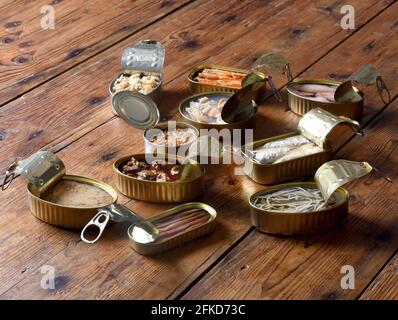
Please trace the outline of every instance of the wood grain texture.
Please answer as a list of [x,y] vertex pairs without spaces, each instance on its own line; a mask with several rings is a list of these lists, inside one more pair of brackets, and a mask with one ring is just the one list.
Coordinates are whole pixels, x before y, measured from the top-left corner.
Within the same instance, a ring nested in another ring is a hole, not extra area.
[[395,254],[393,258],[388,263],[386,267],[379,273],[374,281],[370,285],[366,290],[360,297],[360,299],[365,300],[398,300],[398,254]]
[[[363,290],[398,247],[398,221],[397,202],[398,190],[394,183],[389,183],[374,173],[364,178],[354,181],[346,186],[350,193],[350,213],[347,223],[342,227],[324,234],[302,237],[279,237],[267,235],[255,230],[227,255],[195,286],[183,297],[187,299],[356,299]],[[349,159],[355,161],[367,161],[387,174],[394,182],[398,177],[398,152],[396,136],[398,117],[396,110],[398,102],[390,106],[367,127],[363,138],[355,138],[337,154],[336,158]],[[342,275],[339,270],[345,265],[353,266],[355,270],[355,290],[343,290],[340,285]]]
[[[8,194],[1,193],[0,202],[5,204],[6,215],[4,224],[0,226],[0,251],[5,253],[0,258],[0,290],[2,298],[99,298],[161,298],[172,297],[182,290],[208,267],[251,227],[247,212],[246,196],[262,187],[253,183],[245,177],[233,175],[233,167],[217,167],[208,170],[206,195],[199,200],[215,206],[219,211],[219,225],[215,233],[209,237],[157,257],[147,258],[134,253],[125,240],[126,226],[114,226],[108,230],[103,239],[92,247],[81,243],[77,233],[58,229],[36,221],[29,213],[26,205],[22,200],[25,193],[23,180],[17,181]],[[106,86],[118,67],[109,68],[109,63],[119,57],[123,46],[121,45],[109,56],[105,53],[98,56],[100,62],[92,62],[71,72],[72,77],[55,79],[59,87],[55,87],[56,98],[47,97],[45,85],[40,93],[47,105],[47,111],[52,111],[51,106],[58,101],[62,102],[63,114],[40,115],[39,101],[29,98],[31,110],[26,106],[15,119],[18,123],[19,117],[40,122],[46,129],[29,141],[25,141],[27,132],[19,136],[19,143],[15,144],[21,154],[34,151],[40,146],[51,145],[59,148],[88,132],[92,131],[61,151],[60,155],[66,164],[68,172],[98,178],[115,185],[111,164],[117,156],[142,151],[141,132],[128,127],[121,119],[113,119],[106,96]],[[216,35],[207,29],[206,23],[197,25],[189,15],[184,21],[185,14],[177,23],[172,14],[159,22],[166,21],[162,28],[146,31],[151,35],[160,34],[166,45],[166,50],[172,50],[170,65],[166,65],[166,77],[173,80],[166,84],[164,99],[160,105],[163,117],[169,119],[176,114],[176,102],[187,95],[185,75],[189,68],[208,54],[216,61],[233,65],[250,66],[255,56],[243,54],[247,49],[245,41],[259,35],[258,29],[250,30],[234,43],[233,37],[214,44],[209,40]],[[298,117],[286,112],[283,105],[273,103],[259,112],[259,133],[268,135],[291,130],[296,126]],[[280,41],[280,46],[290,38],[288,19],[297,8],[271,2],[267,8],[275,14],[265,19],[262,11],[256,12],[255,16],[270,24],[272,30],[281,29],[281,33],[272,35],[270,42],[273,46]],[[303,54],[297,54],[293,61],[306,67],[316,61],[308,59],[310,41],[306,37],[304,42],[296,39],[285,51],[294,50]],[[42,290],[39,285],[41,277],[40,267],[46,263],[56,267],[56,290]],[[165,206],[130,201],[128,206],[147,216],[163,210]],[[190,37],[181,42],[190,44],[183,48],[177,45],[181,40],[174,37],[187,30],[201,46],[191,49]],[[316,12],[306,15],[308,24],[314,26],[322,22],[322,29],[331,24]],[[82,86],[84,71],[98,76],[96,85],[88,90]],[[332,48],[347,36],[330,31],[329,36],[333,38],[328,45]],[[87,92],[92,93],[92,97],[105,97],[92,107],[96,112],[88,110]],[[368,14],[379,8],[380,2],[360,2]],[[252,9],[244,13],[237,9],[237,16],[244,20],[260,4],[254,1]],[[219,19],[235,20],[224,16],[225,10],[221,11]],[[259,52],[268,48],[269,43],[264,43],[264,47],[258,48]],[[366,21],[372,16],[358,14]],[[66,82],[64,95],[58,95]],[[333,18],[333,25],[338,26],[338,18]],[[226,27],[222,36],[233,29]],[[126,203],[127,199],[121,197],[121,203]],[[330,10],[336,12],[338,4]],[[265,125],[278,122],[278,126]],[[10,119],[4,113],[2,119]],[[98,63],[104,67],[97,70]],[[209,8],[201,7],[204,13]],[[344,60],[337,54],[336,59]],[[48,132],[47,127],[55,128]]]
[[[116,43],[127,36],[148,25],[170,12],[189,2],[188,0],[167,1],[151,0],[131,1],[127,0],[109,1],[97,0],[83,1],[55,1],[51,2],[40,0],[38,1],[16,1],[6,4],[2,9],[0,23],[0,105],[11,99],[40,84],[104,49]],[[41,22],[47,11],[42,13],[41,8],[46,5],[51,5],[55,14],[55,29],[41,29]]]
[[[178,83],[163,91],[162,100],[159,104],[163,119],[170,119],[175,113],[179,101],[189,95],[185,78],[190,68],[206,59],[218,63],[249,68],[253,62],[261,53],[274,50],[281,51],[292,63],[297,73],[302,71],[344,39],[350,35],[350,31],[342,32],[336,14],[339,5],[327,1],[319,2],[319,7],[314,9],[309,2],[275,1],[264,3],[260,1],[228,3],[223,1],[193,3],[156,23],[148,30],[144,30],[84,63],[16,100],[0,109],[0,132],[3,137],[0,143],[0,151],[5,156],[0,159],[0,170],[19,157],[23,158],[40,148],[58,150],[93,129],[109,120],[112,116],[107,88],[110,82],[120,69],[119,62],[123,48],[145,37],[160,39],[165,46],[167,54],[164,79],[166,83],[179,79]],[[385,7],[388,2],[378,1],[359,1],[356,6],[358,28]],[[304,25],[307,27],[305,36],[296,36],[292,30]],[[329,42],[321,47],[317,45],[320,29]],[[307,8],[312,8],[307,14],[292,23],[290,16],[298,16],[299,11],[306,12]],[[271,121],[277,120],[270,105],[267,115]],[[294,126],[298,118],[291,114],[290,118]],[[264,25],[268,25],[266,34],[263,30]]]

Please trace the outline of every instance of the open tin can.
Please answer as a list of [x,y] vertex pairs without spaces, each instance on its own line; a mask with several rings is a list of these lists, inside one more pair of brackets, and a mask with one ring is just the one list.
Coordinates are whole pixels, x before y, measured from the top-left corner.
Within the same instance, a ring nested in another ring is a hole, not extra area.
[[180,114],[184,121],[200,129],[204,129],[208,130],[215,129],[219,131],[225,129],[229,130],[238,129],[253,129],[255,126],[255,117],[257,110],[257,105],[261,103],[265,99],[266,84],[268,83],[275,97],[281,102],[281,97],[276,89],[271,77],[264,77],[259,73],[252,73],[250,78],[245,81],[245,85],[234,93],[222,92],[209,92],[196,94],[184,100],[180,103],[179,110]]
[[[337,116],[319,108],[316,108],[307,113],[299,122],[297,132],[290,133],[260,140],[244,145],[240,151],[244,158],[244,172],[252,179],[256,182],[262,184],[273,184],[296,178],[303,177],[311,174],[321,165],[330,159],[334,150],[341,146],[352,133],[359,131],[359,123],[353,120],[343,117]],[[254,158],[256,150],[270,143],[289,138],[295,136],[302,136],[314,145],[319,147],[319,151],[308,155],[304,155],[293,159],[276,163],[262,163]]]
[[[170,155],[134,154],[135,155],[123,157],[115,161],[113,166],[116,173],[116,186],[119,191],[128,197],[143,201],[162,203],[180,203],[190,201],[202,195],[204,191],[204,169],[200,167],[196,161],[192,160],[186,160]],[[123,167],[132,157],[139,161],[149,163],[153,161],[163,161],[181,164],[181,167],[186,167],[185,172],[181,171],[179,180],[175,181],[168,181],[162,182],[140,179],[123,173]]]
[[[302,235],[316,233],[326,231],[342,224],[346,219],[348,212],[348,205],[349,195],[348,191],[341,186],[372,171],[372,167],[367,162],[355,162],[343,160],[333,160],[322,165],[317,171],[315,175],[315,182],[299,182],[276,185],[255,193],[249,197],[249,202],[251,209],[251,216],[252,224],[259,230],[265,233],[287,235]],[[316,190],[326,205],[320,206],[317,210],[301,211],[296,211],[293,209],[287,209],[294,201],[298,209],[297,197],[292,194],[292,189],[298,189],[304,190],[304,194],[310,190]],[[288,198],[281,199],[280,196],[271,202],[270,197],[277,192],[286,192]],[[275,206],[271,208],[270,207],[275,201]],[[268,199],[261,199],[268,195]]]
[[29,182],[27,186],[29,207],[33,215],[44,222],[57,226],[67,228],[82,228],[96,213],[99,208],[117,202],[117,193],[113,188],[104,182],[80,176],[70,175],[66,175],[65,167],[62,161],[53,153],[46,151],[39,151],[26,159],[12,164],[7,171],[2,188],[6,189],[10,184],[13,179],[20,175],[25,176]]
[[[162,81],[163,73],[163,67],[165,56],[165,49],[158,41],[150,40],[143,40],[135,44],[126,48],[123,53],[121,60],[121,64],[123,71],[112,80],[109,86],[109,91],[111,98],[118,92],[121,92],[130,90],[133,92],[140,92],[149,96],[156,101],[158,98]],[[117,114],[117,113],[112,106],[113,113]],[[130,78],[134,75],[134,79]]]
[[321,79],[314,79],[312,80],[294,80],[288,83],[287,87],[288,99],[288,106],[295,114],[304,115],[311,110],[319,107],[334,114],[347,117],[358,121],[362,118],[364,101],[363,98],[363,92],[356,87],[352,87],[358,94],[358,99],[348,102],[339,102],[331,100],[329,101],[321,96],[318,102],[316,97],[306,97],[301,95],[297,89],[302,86],[319,85],[327,87],[336,88],[344,82]]
[[[82,231],[81,238],[85,243],[94,243],[99,239],[109,221],[118,222],[132,222],[131,226],[127,229],[127,234],[131,245],[134,250],[143,255],[155,255],[177,247],[208,234],[213,231],[216,225],[216,220],[217,214],[215,209],[208,205],[203,203],[193,202],[195,203],[187,203],[165,211],[157,215],[147,219],[142,218],[138,214],[123,206],[116,204],[111,205],[98,211],[97,215],[90,221]],[[96,233],[94,236],[89,236],[90,229],[95,229]]]
[[199,74],[200,74],[205,70],[217,70],[222,72],[224,71],[239,75],[241,75],[242,80],[251,72],[245,69],[233,68],[218,65],[210,64],[199,64],[194,67],[191,71],[188,76],[189,89],[192,94],[196,94],[212,92],[217,92],[234,93],[241,89],[242,85],[233,85],[233,86],[226,84],[227,85],[217,84],[215,80],[214,83],[206,83],[200,82],[196,80]]
[[[151,98],[140,93],[126,91],[117,93],[113,98],[111,102],[116,113],[131,126],[138,129],[144,130],[143,136],[145,147],[145,153],[170,154],[180,154],[180,148],[182,153],[189,149],[190,145],[196,142],[199,136],[199,132],[197,128],[187,123],[171,121],[159,123],[160,115],[159,110],[156,104]],[[156,143],[158,137],[163,137],[162,143]],[[165,137],[171,137],[167,141]],[[179,141],[179,135],[181,138]]]

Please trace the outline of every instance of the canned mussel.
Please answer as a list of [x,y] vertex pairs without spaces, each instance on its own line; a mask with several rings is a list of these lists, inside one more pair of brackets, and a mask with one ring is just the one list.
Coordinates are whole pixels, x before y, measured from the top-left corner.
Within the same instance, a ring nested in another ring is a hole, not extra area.
[[6,189],[10,184],[13,179],[20,175],[26,177],[29,182],[27,186],[29,207],[33,215],[44,222],[57,226],[67,228],[82,228],[97,212],[99,208],[115,203],[117,200],[117,193],[112,187],[105,183],[100,181],[80,176],[72,175],[66,175],[65,167],[62,161],[53,153],[46,151],[39,151],[26,159],[12,164],[7,171],[2,189]]
[[372,167],[367,162],[356,162],[344,160],[333,160],[322,165],[317,171],[315,175],[315,182],[299,182],[276,185],[256,193],[250,196],[249,201],[251,209],[251,217],[252,223],[256,228],[265,233],[287,235],[302,235],[322,232],[336,227],[344,222],[348,213],[348,205],[349,195],[348,191],[341,186],[372,171]]
[[290,133],[260,140],[244,145],[241,150],[244,157],[244,172],[252,179],[256,182],[262,184],[273,184],[313,174],[318,167],[330,159],[334,150],[341,146],[353,133],[359,131],[359,123],[353,120],[343,117],[339,117],[319,108],[316,108],[307,113],[299,122],[297,132]]
[[[124,51],[121,60],[123,71],[112,80],[109,86],[109,91],[111,98],[116,94],[120,92],[127,91],[137,92],[146,95],[150,96],[156,101],[159,94],[162,78],[163,67],[165,56],[165,49],[158,41],[150,40],[143,40],[123,50]],[[115,110],[113,108],[113,113],[117,114]]]
[[217,214],[215,209],[208,205],[203,203],[187,203],[165,211],[157,215],[147,219],[142,218],[138,214],[123,206],[116,204],[111,205],[98,211],[97,215],[90,221],[82,231],[81,238],[84,242],[93,243],[99,239],[109,221],[118,222],[132,222],[131,226],[128,228],[127,233],[132,248],[142,255],[151,255],[158,254],[182,245],[188,242],[208,234],[214,230],[216,223],[216,218]]
[[190,201],[202,195],[204,191],[204,170],[197,162],[191,159],[181,158],[171,155],[135,154],[135,155],[123,157],[114,162],[114,168],[117,177],[116,184],[118,190],[128,197],[143,201],[163,203],[180,203]]

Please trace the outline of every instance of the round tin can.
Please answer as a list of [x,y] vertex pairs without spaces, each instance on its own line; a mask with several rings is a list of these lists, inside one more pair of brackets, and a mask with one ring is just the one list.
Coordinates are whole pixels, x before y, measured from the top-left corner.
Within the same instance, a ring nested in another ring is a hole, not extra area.
[[[90,219],[95,215],[100,207],[77,207],[61,205],[56,203],[50,202],[41,198],[40,196],[34,194],[31,183],[27,184],[29,206],[33,215],[37,218],[47,223],[60,227],[75,229],[79,229],[85,226]],[[117,200],[117,193],[112,187],[105,183],[100,181],[80,176],[72,175],[64,175],[60,180],[66,180],[86,183],[101,189],[110,195],[112,199],[111,203],[115,203]]]
[[[161,74],[157,74],[155,75],[159,76],[160,80],[157,86],[154,88],[149,93],[145,94],[146,96],[150,97],[153,101],[158,101],[161,94],[162,75]],[[116,81],[121,75],[129,75],[129,73],[125,71],[120,73],[111,81],[111,82],[109,86],[109,92],[111,100],[112,100],[115,94],[113,88]],[[112,106],[112,110],[114,114],[118,115],[113,105]],[[133,92],[137,92],[135,91],[130,91]],[[128,91],[130,90],[125,90]]]
[[327,208],[317,211],[305,213],[291,212],[283,212],[267,211],[259,208],[254,205],[254,199],[258,196],[267,193],[290,187],[318,188],[316,182],[296,182],[277,185],[255,193],[250,196],[249,200],[252,224],[259,230],[266,233],[285,235],[303,235],[317,233],[326,231],[341,225],[346,219],[348,212],[348,205],[349,195],[347,190],[340,187],[334,191],[333,195],[336,199],[336,203]]
[[[204,191],[204,171],[201,167],[201,174],[198,176],[191,179],[186,179],[182,181],[168,182],[160,182],[145,180],[141,180],[127,175],[122,172],[121,167],[133,157],[140,161],[145,161],[146,156],[153,157],[151,154],[135,154],[134,155],[126,156],[119,159],[114,162],[113,166],[116,173],[116,186],[119,191],[128,197],[143,201],[162,203],[177,203],[190,201],[202,195]],[[166,158],[176,160],[176,158],[167,155]]]
[[[287,84],[288,100],[288,107],[295,113],[302,116],[312,109],[319,107],[329,112],[340,116],[344,116],[356,120],[361,120],[363,113],[363,109],[364,99],[354,102],[345,102],[341,103],[337,102],[329,102],[315,101],[305,97],[301,96],[295,91],[294,87],[298,85],[307,84],[314,84],[335,86],[339,86],[342,82],[322,79],[314,79],[310,80],[293,80]],[[362,97],[363,97],[363,93],[359,89],[355,88]]]

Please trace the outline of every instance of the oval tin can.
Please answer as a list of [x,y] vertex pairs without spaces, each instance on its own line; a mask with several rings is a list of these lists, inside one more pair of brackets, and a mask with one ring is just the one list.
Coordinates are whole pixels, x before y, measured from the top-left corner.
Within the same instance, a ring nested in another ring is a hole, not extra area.
[[[358,121],[361,120],[363,113],[363,108],[364,100],[363,98],[359,101],[353,102],[327,102],[317,101],[301,96],[295,91],[294,87],[303,84],[316,84],[325,85],[338,86],[343,82],[323,79],[312,79],[310,80],[293,80],[287,84],[288,106],[294,113],[302,116],[312,109],[319,107],[329,112],[340,116],[344,116]],[[363,93],[359,89],[355,88],[362,97]]]
[[216,226],[217,211],[207,204],[196,202],[192,203],[187,203],[165,211],[160,214],[146,220],[154,224],[158,220],[159,220],[185,210],[196,209],[201,209],[206,211],[210,217],[207,223],[204,224],[195,228],[176,235],[172,237],[159,242],[141,243],[134,238],[133,233],[134,225],[130,226],[128,230],[128,233],[130,244],[134,250],[143,255],[154,255],[173,249],[193,240],[204,236],[212,232]]

